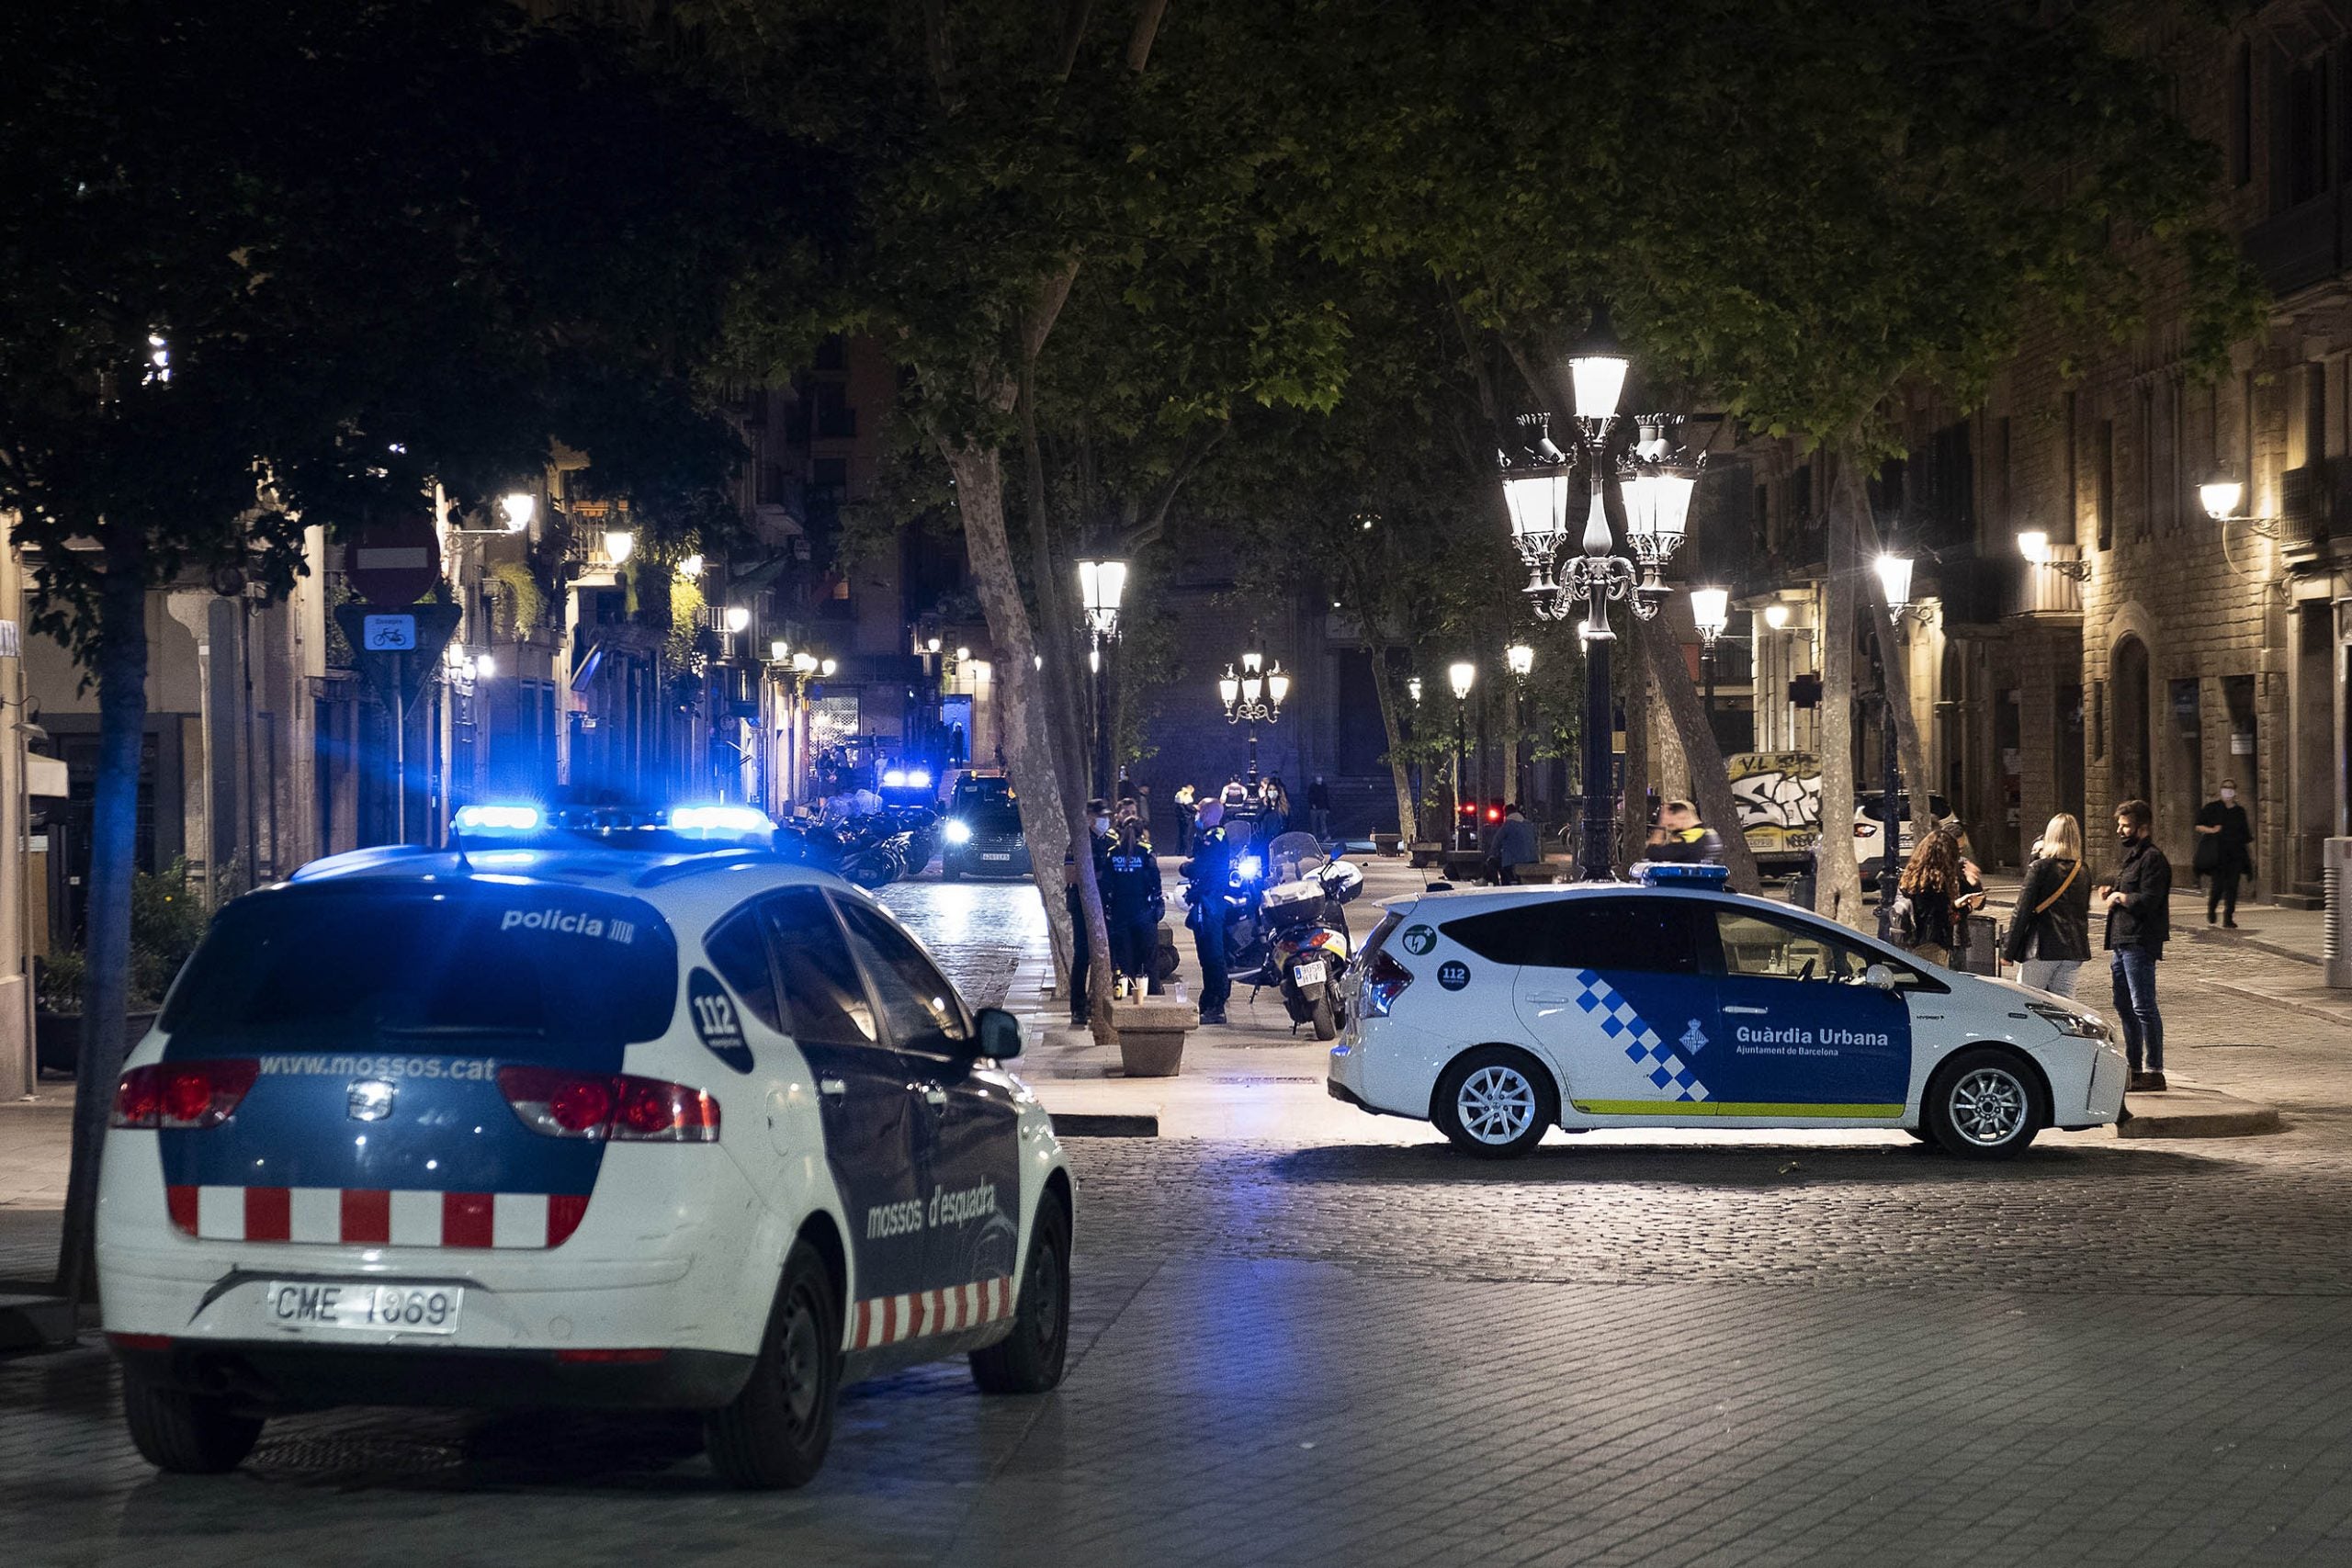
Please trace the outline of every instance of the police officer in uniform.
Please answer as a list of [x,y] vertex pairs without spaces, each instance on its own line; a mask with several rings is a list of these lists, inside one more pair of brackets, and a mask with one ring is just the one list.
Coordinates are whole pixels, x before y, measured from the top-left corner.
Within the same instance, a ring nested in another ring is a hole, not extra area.
[[1232,852],[1222,827],[1224,808],[1220,801],[1201,803],[1192,856],[1179,869],[1192,886],[1192,916],[1201,972],[1198,1014],[1203,1024],[1223,1024],[1231,985],[1226,963],[1225,892],[1231,877]]
[[1107,880],[1102,887],[1113,962],[1122,980],[1147,982],[1149,993],[1157,994],[1162,989],[1154,964],[1159,924],[1164,913],[1164,895],[1157,860],[1138,816],[1130,815],[1120,820],[1118,840],[1109,852]]
[[[1064,868],[1067,907],[1072,921],[1073,949],[1070,987],[1071,1024],[1081,1028],[1091,1022],[1090,1000],[1091,953],[1075,857],[1076,846],[1066,852]],[[1089,838],[1099,890],[1107,888],[1111,840],[1108,833],[1108,807],[1099,798],[1088,802]]]

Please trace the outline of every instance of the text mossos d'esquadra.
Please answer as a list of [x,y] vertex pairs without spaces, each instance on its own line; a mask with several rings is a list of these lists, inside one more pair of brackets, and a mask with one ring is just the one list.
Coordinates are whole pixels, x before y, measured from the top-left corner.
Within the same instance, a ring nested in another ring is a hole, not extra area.
[[928,1201],[917,1198],[868,1209],[865,1234],[868,1239],[882,1239],[944,1225],[960,1225],[996,1213],[1000,1208],[994,1182],[984,1182],[961,1190],[935,1189]]
[[1892,1044],[1887,1033],[1832,1027],[1816,1029],[1795,1026],[1778,1028],[1742,1025],[1735,1031],[1734,1048],[1736,1055],[1812,1056],[1837,1056],[1842,1047],[1884,1050]]

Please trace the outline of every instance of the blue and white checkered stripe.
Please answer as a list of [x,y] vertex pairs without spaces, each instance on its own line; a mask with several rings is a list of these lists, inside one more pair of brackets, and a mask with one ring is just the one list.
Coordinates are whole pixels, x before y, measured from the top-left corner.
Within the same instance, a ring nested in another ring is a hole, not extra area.
[[1613,1040],[1623,1039],[1626,1055],[1657,1089],[1674,1090],[1678,1101],[1704,1101],[1710,1092],[1690,1066],[1651,1029],[1629,1003],[1597,971],[1578,971],[1577,1005],[1589,1015],[1596,1016],[1602,1032]]

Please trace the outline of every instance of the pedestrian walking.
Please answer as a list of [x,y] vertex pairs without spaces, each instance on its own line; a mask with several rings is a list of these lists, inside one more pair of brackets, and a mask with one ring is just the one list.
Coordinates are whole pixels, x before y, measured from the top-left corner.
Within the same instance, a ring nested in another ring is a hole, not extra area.
[[2251,878],[2254,869],[2249,850],[2253,837],[2245,807],[2238,803],[2235,780],[2222,779],[2218,798],[2202,806],[2194,826],[2198,838],[2192,874],[2211,877],[2208,897],[2208,923],[2235,929],[2234,914],[2242,878]]
[[1704,824],[1695,805],[1686,799],[1673,798],[1664,802],[1645,849],[1646,858],[1656,861],[1700,863],[1723,863],[1724,853],[1721,835]]
[[2118,805],[2115,814],[2116,833],[2122,849],[2115,879],[2094,889],[2094,900],[2105,913],[2105,947],[2109,951],[2114,1006],[2124,1038],[2130,1075],[2128,1089],[2145,1092],[2166,1089],[2163,1058],[2163,1023],[2157,999],[2154,966],[2169,936],[2168,899],[2173,874],[2169,861],[2152,838],[2153,811],[2145,801],[2132,799]]
[[1226,953],[1226,891],[1231,875],[1231,852],[1221,825],[1224,808],[1220,802],[1213,801],[1201,804],[1193,855],[1179,869],[1190,885],[1191,911],[1187,919],[1194,932],[1202,982],[1197,1011],[1203,1024],[1224,1024],[1230,987]]
[[1264,800],[1272,827],[1266,836],[1270,839],[1288,830],[1291,813],[1291,800],[1279,774],[1272,774],[1267,778]]
[[[1070,917],[1074,939],[1070,983],[1070,1021],[1073,1027],[1086,1027],[1091,1021],[1090,988],[1091,956],[1076,861],[1077,845],[1066,851],[1064,870],[1067,907]],[[1088,803],[1089,836],[1099,890],[1108,881],[1111,843],[1107,804],[1094,798]]]
[[2018,897],[2004,951],[2006,961],[2018,965],[2016,976],[2019,983],[2060,996],[2073,998],[2078,971],[2089,958],[2088,933],[2090,880],[2083,863],[2084,849],[2080,826],[2070,813],[2052,816],[2035,846]]
[[1505,886],[1516,886],[1515,867],[1537,862],[1539,855],[1535,831],[1517,803],[1509,803],[1504,808],[1502,819],[1497,829],[1487,864],[1490,881]]
[[1137,814],[1121,819],[1117,842],[1110,849],[1104,895],[1105,915],[1114,963],[1121,982],[1120,994],[1134,995],[1136,983],[1141,981],[1153,995],[1161,989],[1155,964],[1159,926],[1164,913],[1164,893],[1159,866]]
[[1306,802],[1309,810],[1311,829],[1317,841],[1328,840],[1329,834],[1330,814],[1330,794],[1325,776],[1317,774],[1308,788]]
[[1181,857],[1189,855],[1195,829],[1195,815],[1198,807],[1195,787],[1188,781],[1178,787],[1171,798],[1177,812],[1177,839],[1176,852]]
[[1969,894],[1955,837],[1937,830],[1919,841],[1898,878],[1898,901],[1890,913],[1889,930],[1899,945],[1937,965],[1951,966],[1955,946],[1964,953],[1966,911],[1962,901]]

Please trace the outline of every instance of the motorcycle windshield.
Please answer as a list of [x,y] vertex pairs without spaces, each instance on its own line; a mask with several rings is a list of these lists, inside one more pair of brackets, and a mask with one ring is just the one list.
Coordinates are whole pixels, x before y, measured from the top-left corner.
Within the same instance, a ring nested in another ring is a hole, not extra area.
[[1325,861],[1322,845],[1311,832],[1285,832],[1273,839],[1265,852],[1271,881],[1279,883],[1297,880],[1317,869]]

